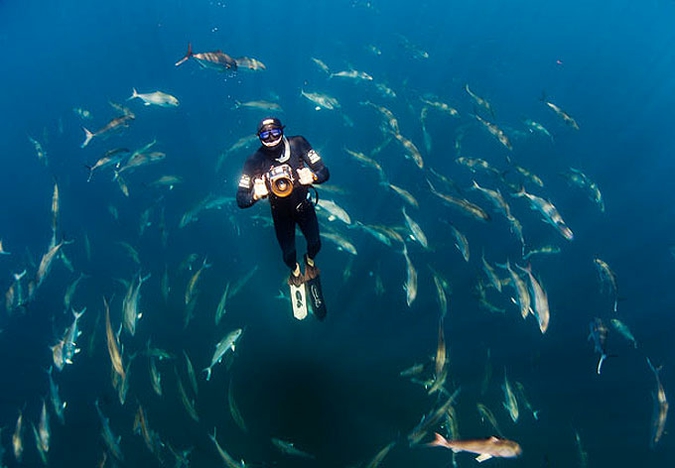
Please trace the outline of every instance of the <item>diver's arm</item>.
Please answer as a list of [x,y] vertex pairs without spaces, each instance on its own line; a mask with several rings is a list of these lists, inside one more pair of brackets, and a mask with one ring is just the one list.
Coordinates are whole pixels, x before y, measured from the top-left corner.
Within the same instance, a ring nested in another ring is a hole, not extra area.
[[320,184],[327,181],[330,175],[328,168],[324,165],[320,156],[302,136],[303,152],[303,159],[312,171],[315,177],[314,184]]
[[246,162],[240,179],[236,196],[237,204],[239,208],[247,208],[253,205],[257,200],[254,196],[254,190],[255,172],[253,169],[252,156]]

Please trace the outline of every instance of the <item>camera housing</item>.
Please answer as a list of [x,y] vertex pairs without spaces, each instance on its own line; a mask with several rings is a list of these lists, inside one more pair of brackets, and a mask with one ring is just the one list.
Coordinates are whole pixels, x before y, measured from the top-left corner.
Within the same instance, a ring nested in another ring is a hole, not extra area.
[[293,190],[294,179],[291,167],[287,164],[273,167],[266,175],[266,178],[271,192],[277,197],[284,198],[290,195]]

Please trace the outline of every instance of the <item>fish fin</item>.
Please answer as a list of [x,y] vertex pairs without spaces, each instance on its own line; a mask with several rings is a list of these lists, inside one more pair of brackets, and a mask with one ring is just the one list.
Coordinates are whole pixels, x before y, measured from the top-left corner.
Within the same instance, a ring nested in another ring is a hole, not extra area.
[[144,102],[144,106],[149,106],[152,105],[148,102]]
[[188,43],[188,48],[187,52],[183,58],[177,62],[175,64],[176,67],[179,66],[193,56],[192,47],[191,48],[191,43]]
[[[438,433],[434,433],[434,437],[435,437],[433,441],[426,444],[425,445],[430,447],[435,446],[439,446],[449,448],[448,440]],[[455,450],[453,447],[453,451]]]
[[487,453],[483,453],[474,458],[480,463],[481,463],[493,457],[492,456],[492,455]]
[[81,148],[82,148],[86,147],[94,136],[94,134],[90,131],[84,127],[82,127],[85,133],[85,141],[82,143]]
[[597,374],[600,375],[601,373],[602,364],[607,357],[607,355],[603,353],[600,358],[596,369]]

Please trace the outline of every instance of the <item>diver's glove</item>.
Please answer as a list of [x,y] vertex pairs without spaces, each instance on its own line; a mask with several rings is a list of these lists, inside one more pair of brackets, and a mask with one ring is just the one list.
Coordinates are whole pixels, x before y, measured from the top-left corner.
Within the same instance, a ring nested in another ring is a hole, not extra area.
[[268,191],[265,182],[263,178],[254,179],[253,196],[253,200],[257,200],[265,198],[268,196]]
[[310,185],[314,182],[315,178],[314,174],[313,173],[309,168],[305,167],[298,169],[297,172],[299,179],[299,183],[302,185]]

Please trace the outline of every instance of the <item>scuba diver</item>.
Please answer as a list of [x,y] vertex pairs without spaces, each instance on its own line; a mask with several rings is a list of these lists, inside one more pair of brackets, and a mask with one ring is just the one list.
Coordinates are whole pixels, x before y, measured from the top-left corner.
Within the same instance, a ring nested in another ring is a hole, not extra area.
[[[318,275],[319,271],[315,264],[314,260],[321,247],[318,221],[314,207],[310,197],[309,188],[312,184],[321,184],[329,179],[329,171],[318,154],[303,136],[284,136],[284,126],[277,117],[268,117],[260,121],[257,128],[257,135],[261,143],[259,149],[246,160],[239,183],[236,198],[239,208],[248,208],[261,199],[269,198],[276,236],[283,254],[283,261],[291,271],[288,281],[291,291],[292,301],[296,318],[304,318],[306,314],[305,293],[305,282],[309,285],[314,312],[319,319],[323,319],[325,312]],[[307,241],[307,251],[304,256],[305,270],[304,276],[296,257],[295,232],[297,224]]]

